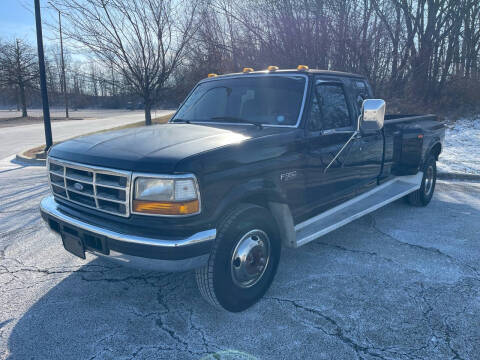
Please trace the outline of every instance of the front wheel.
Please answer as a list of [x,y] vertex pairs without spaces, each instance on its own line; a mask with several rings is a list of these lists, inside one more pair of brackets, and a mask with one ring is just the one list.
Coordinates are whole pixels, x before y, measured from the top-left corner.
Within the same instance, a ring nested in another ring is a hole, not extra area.
[[434,156],[430,155],[424,165],[423,170],[423,176],[421,186],[418,190],[406,196],[408,203],[414,206],[426,206],[432,199],[436,183],[437,174],[436,165],[436,160]]
[[199,289],[203,297],[214,306],[233,312],[241,312],[256,303],[267,291],[275,275],[280,257],[281,247],[274,219],[266,209],[256,205],[243,204],[228,214],[220,225],[214,245],[207,265],[196,270],[196,278]]

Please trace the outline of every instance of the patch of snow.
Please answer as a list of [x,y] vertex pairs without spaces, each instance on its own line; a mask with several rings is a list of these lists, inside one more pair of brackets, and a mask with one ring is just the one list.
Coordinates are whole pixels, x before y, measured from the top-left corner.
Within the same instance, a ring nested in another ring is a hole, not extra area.
[[438,170],[442,172],[456,172],[480,175],[480,114],[476,117],[472,118],[461,118],[455,122],[447,123],[447,127],[445,137],[444,147],[439,159]]

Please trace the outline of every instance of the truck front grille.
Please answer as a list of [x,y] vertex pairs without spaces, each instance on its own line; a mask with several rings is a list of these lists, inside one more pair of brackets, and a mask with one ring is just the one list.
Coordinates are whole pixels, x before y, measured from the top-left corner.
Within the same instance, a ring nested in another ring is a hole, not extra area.
[[50,186],[55,197],[83,206],[104,212],[121,216],[128,217],[130,213],[129,207],[130,197],[130,188],[131,172],[103,168],[80,164],[49,158],[48,163],[48,171]]

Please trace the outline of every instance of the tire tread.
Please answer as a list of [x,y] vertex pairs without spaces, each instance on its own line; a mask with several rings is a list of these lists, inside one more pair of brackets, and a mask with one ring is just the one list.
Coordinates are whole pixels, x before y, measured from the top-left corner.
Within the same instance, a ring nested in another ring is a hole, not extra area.
[[421,194],[421,190],[419,189],[409,194],[407,198],[409,204],[415,206],[419,207],[422,206]]
[[[422,207],[427,206],[430,200],[426,201],[424,199],[424,193],[423,188],[424,184],[422,179],[422,184],[421,188],[407,195],[406,198],[407,201],[410,205],[418,207]],[[429,163],[433,161],[434,163],[436,162],[436,158],[433,154],[429,154],[424,166],[423,171],[426,171],[426,169]],[[435,176],[436,179],[436,173],[434,176]]]
[[[197,285],[202,296],[205,300],[216,308],[223,309],[215,294],[213,279],[214,265],[219,242],[215,241],[208,261],[206,265],[200,268],[196,269],[196,277]],[[242,204],[229,212],[220,223],[219,229],[216,238],[223,238],[223,234],[248,207],[256,207],[256,205],[246,204]]]

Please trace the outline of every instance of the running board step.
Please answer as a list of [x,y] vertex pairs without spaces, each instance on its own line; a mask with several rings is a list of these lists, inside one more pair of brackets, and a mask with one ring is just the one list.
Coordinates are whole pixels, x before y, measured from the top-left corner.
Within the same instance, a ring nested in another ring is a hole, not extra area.
[[296,240],[296,248],[310,242],[348,223],[380,208],[420,188],[423,175],[420,171],[417,175],[397,177],[375,188],[329,210],[303,222],[295,226]]

